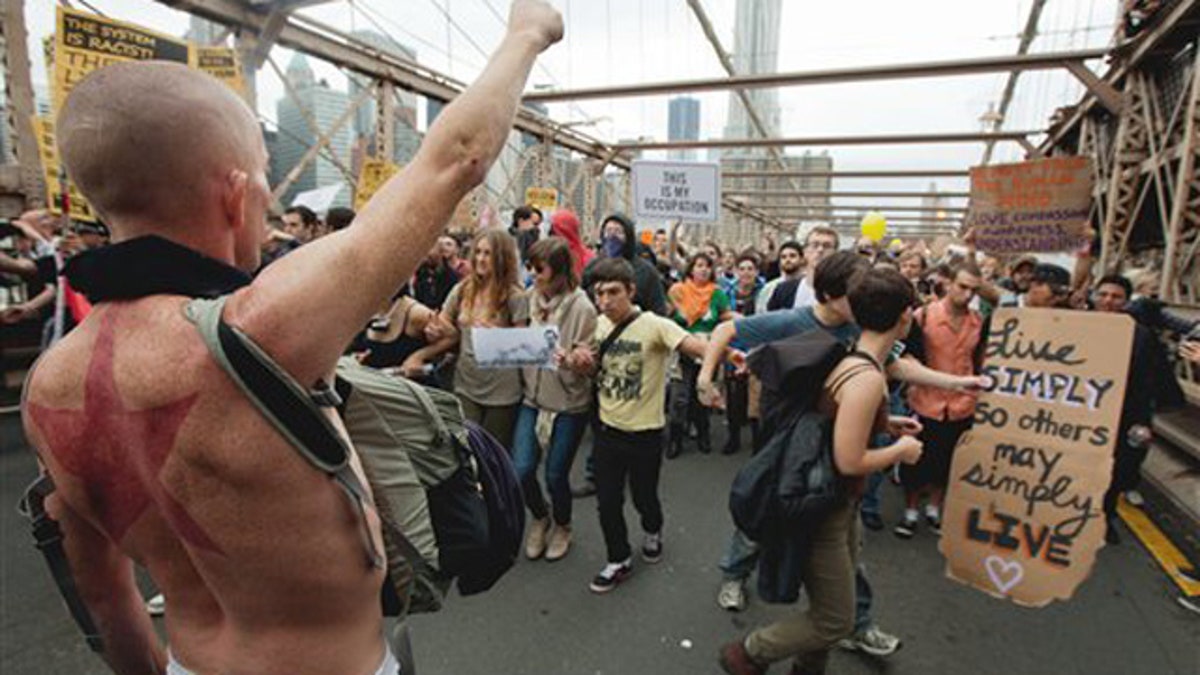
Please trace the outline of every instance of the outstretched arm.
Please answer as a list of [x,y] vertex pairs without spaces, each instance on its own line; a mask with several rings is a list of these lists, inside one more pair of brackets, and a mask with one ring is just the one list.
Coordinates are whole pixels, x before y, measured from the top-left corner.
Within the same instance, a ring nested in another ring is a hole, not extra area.
[[252,286],[234,297],[225,318],[245,330],[304,385],[328,375],[342,351],[378,306],[408,279],[441,232],[460,200],[484,179],[510,131],[524,85],[537,55],[562,37],[561,16],[543,0],[515,0],[511,10],[508,31],[481,75],[439,115],[413,161],[372,198],[350,227],[304,246],[265,269]]
[[905,356],[889,364],[887,368],[888,377],[894,379],[917,385],[960,391],[974,391],[986,388],[988,383],[988,378],[984,376],[958,376],[931,369],[910,356]]

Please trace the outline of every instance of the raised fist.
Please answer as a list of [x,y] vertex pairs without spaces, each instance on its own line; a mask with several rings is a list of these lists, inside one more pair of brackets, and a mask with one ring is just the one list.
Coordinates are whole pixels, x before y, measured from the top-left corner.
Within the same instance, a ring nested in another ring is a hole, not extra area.
[[511,7],[508,28],[511,33],[524,33],[532,35],[537,39],[540,52],[562,39],[564,30],[561,14],[549,3],[543,0],[514,0]]

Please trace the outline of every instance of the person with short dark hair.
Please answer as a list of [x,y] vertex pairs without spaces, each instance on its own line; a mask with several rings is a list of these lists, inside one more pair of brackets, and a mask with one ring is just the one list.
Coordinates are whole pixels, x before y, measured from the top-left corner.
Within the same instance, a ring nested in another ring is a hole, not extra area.
[[[523,369],[523,400],[518,411],[513,441],[514,463],[532,519],[525,542],[525,554],[530,559],[559,560],[567,554],[572,538],[572,500],[569,478],[573,461],[587,426],[593,384],[589,377],[566,368],[555,369],[527,367]],[[596,309],[579,286],[575,258],[567,240],[555,236],[535,243],[529,248],[529,263],[534,275],[534,285],[530,292],[530,326],[557,326],[560,360],[573,353],[576,360],[589,357],[593,349],[597,320]],[[544,483],[551,498],[548,505],[537,477],[537,468],[544,456]]]
[[778,286],[790,280],[795,280],[799,283],[805,272],[804,248],[800,243],[793,240],[789,240],[780,245],[775,263],[779,275],[766,282],[758,295],[755,306],[755,314],[761,314],[768,311],[768,304]]
[[326,214],[325,225],[329,232],[337,232],[351,225],[356,215],[353,209],[346,207],[331,207]]
[[887,379],[884,364],[898,339],[908,332],[914,294],[911,283],[895,271],[870,269],[856,276],[848,295],[848,304],[862,330],[853,350],[828,375],[817,407],[832,418],[832,452],[834,463],[845,488],[837,505],[808,524],[812,531],[802,570],[802,583],[809,600],[807,610],[751,632],[745,639],[728,643],[720,650],[719,663],[726,672],[736,675],[764,675],[772,663],[794,657],[793,673],[824,673],[830,649],[841,639],[852,635],[856,621],[856,573],[860,547],[855,506],[863,487],[863,477],[901,462],[911,465],[921,457],[923,443],[907,434],[886,448],[867,450],[872,434],[884,430],[878,421],[887,397]]
[[457,279],[466,278],[471,272],[470,262],[462,254],[462,242],[461,237],[451,233],[447,233],[438,238],[439,251],[447,266],[454,274]]
[[[1140,323],[1134,323],[1134,334],[1121,417],[1116,432],[1111,483],[1104,496],[1103,505],[1107,523],[1106,540],[1110,545],[1119,543],[1116,508],[1120,496],[1124,495],[1130,506],[1141,507],[1145,501],[1137,489],[1141,479],[1141,468],[1148,454],[1153,434],[1153,415],[1161,411],[1182,406],[1185,398],[1168,360],[1166,350],[1154,331]],[[1096,311],[1112,313],[1126,313],[1133,286],[1123,275],[1109,274],[1097,281],[1094,297]]]
[[543,214],[538,208],[528,205],[523,205],[514,209],[512,220],[508,233],[513,236],[517,245],[518,255],[522,268],[527,260],[528,248],[540,238],[540,228],[543,218]]
[[316,213],[307,206],[297,205],[286,209],[282,219],[284,232],[292,237],[301,244],[309,242],[316,238],[319,219]]
[[430,249],[414,273],[411,284],[414,298],[422,304],[440,312],[453,287],[462,280],[451,267],[442,253],[442,248],[439,240]]
[[[897,536],[907,539],[914,535],[919,521],[918,508],[922,497],[928,497],[924,518],[932,531],[940,534],[943,504],[955,447],[961,437],[972,425],[978,393],[971,391],[952,391],[930,387],[912,386],[908,388],[908,403],[922,425],[920,436],[926,451],[919,463],[900,467],[900,478],[905,491],[906,507],[903,518],[893,530]],[[915,311],[913,325],[907,340],[907,352],[933,370],[958,375],[972,375],[980,372],[987,333],[984,318],[970,307],[981,283],[979,270],[971,263],[962,263],[952,270],[952,280],[941,299],[932,301]]]
[[[757,406],[751,406],[751,391],[756,388],[751,376],[727,367],[724,377],[726,406],[726,416],[728,431],[727,440],[721,454],[734,454],[741,449],[741,431],[747,424],[751,427],[752,450],[757,451],[760,446],[760,433]],[[756,305],[763,286],[759,271],[759,257],[750,251],[745,251],[737,257],[735,269],[737,282],[733,287],[731,301],[733,311],[743,317],[752,316],[756,313]]]
[[566,356],[563,365],[579,372],[595,373],[599,406],[594,434],[595,477],[599,515],[607,552],[607,563],[589,584],[591,592],[608,593],[632,573],[632,557],[624,514],[623,502],[627,482],[644,532],[640,554],[646,563],[658,563],[663,555],[663,513],[657,492],[663,452],[664,402],[668,361],[674,351],[695,359],[704,353],[704,341],[673,322],[648,311],[639,311],[634,303],[635,273],[631,264],[623,258],[607,257],[592,265],[593,290],[601,313],[595,335],[598,353]]
[[837,231],[827,226],[819,225],[812,228],[806,236],[803,249],[804,273],[779,284],[768,300],[766,309],[770,311],[803,307],[816,301],[814,276],[820,263],[838,250],[840,240]]
[[[1069,304],[1071,292],[1071,277],[1069,272],[1060,266],[1046,263],[1039,263],[1034,268],[1031,274],[1027,292],[1018,298],[1018,306],[1037,308],[1069,308]],[[1014,306],[1002,302],[1002,306]]]

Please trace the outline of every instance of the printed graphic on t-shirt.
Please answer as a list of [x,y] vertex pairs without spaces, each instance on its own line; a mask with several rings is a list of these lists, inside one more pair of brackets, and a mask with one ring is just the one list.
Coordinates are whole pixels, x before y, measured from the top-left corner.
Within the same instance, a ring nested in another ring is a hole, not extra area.
[[598,384],[600,395],[611,400],[622,401],[638,400],[641,396],[644,365],[641,343],[629,340],[617,339],[605,355],[602,373]]

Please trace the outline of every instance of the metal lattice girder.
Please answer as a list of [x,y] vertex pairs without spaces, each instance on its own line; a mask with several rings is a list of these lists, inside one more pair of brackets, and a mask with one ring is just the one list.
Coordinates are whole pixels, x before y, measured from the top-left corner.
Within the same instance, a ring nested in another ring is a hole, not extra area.
[[798,170],[794,171],[746,170],[744,171],[722,171],[722,179],[768,177],[827,178],[843,179],[878,178],[970,177],[969,170],[837,170],[830,171]]
[[392,162],[395,155],[394,141],[395,137],[395,89],[393,84],[389,81],[384,80],[377,83],[376,91],[375,120],[375,131],[376,155]]
[[1104,49],[1089,49],[1067,52],[975,58],[947,61],[852,67],[816,71],[781,73],[763,73],[716,78],[589,88],[559,91],[542,91],[527,93],[523,99],[528,102],[555,102],[590,99],[606,99],[664,94],[677,94],[741,89],[774,88],[807,85],[969,75],[1082,67],[1083,61],[1101,58],[1109,53]]
[[1140,165],[1150,156],[1150,136],[1153,132],[1150,107],[1149,75],[1137,70],[1125,79],[1124,108],[1119,120],[1110,173],[1106,211],[1102,227],[1101,270],[1113,269],[1123,255],[1135,218],[1139,191],[1145,177]]
[[968,212],[968,207],[909,206],[883,205],[871,203],[861,205],[829,204],[806,207],[799,207],[792,205],[763,205],[757,208],[779,214],[827,213],[833,211],[852,211],[859,212],[873,210],[884,212],[927,212],[931,213],[944,212],[954,214]]
[[970,197],[970,192],[908,192],[886,191],[801,191],[737,189],[725,189],[722,194],[735,196],[758,197],[774,197],[787,196],[797,193],[803,196],[813,198],[863,197],[878,198],[896,198],[905,199],[910,198],[933,199],[965,199]]
[[1196,302],[1200,293],[1200,266],[1196,261],[1200,239],[1200,50],[1197,50],[1193,63],[1189,86],[1190,91],[1185,92],[1186,104],[1182,136],[1180,140],[1180,159],[1169,220],[1166,224],[1166,248],[1162,278],[1161,295],[1168,300]]

